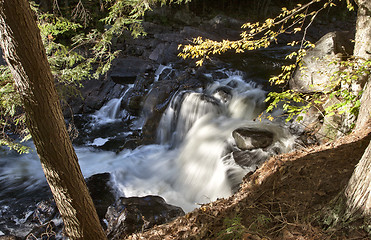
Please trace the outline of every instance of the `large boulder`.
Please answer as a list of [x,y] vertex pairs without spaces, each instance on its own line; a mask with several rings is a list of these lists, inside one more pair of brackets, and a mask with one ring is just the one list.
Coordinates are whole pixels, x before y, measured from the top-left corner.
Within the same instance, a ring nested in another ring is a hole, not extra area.
[[290,84],[290,88],[300,92],[321,92],[326,89],[325,87],[329,84],[334,73],[340,70],[339,66],[336,64],[331,64],[335,61],[341,60],[346,56],[352,55],[353,49],[353,44],[351,43],[352,35],[348,32],[330,32],[324,36],[317,42],[315,47],[307,52],[303,59],[303,65],[304,69],[297,69],[289,83]]
[[111,80],[116,83],[121,84],[132,84],[136,81],[137,76],[149,70],[153,69],[153,67],[150,61],[135,57],[128,57],[126,58],[120,58],[115,61],[108,75]]
[[150,196],[140,197],[121,198],[113,205],[109,207],[106,216],[108,223],[107,234],[108,238],[113,240],[122,239],[126,236],[135,232],[142,231],[154,226],[166,223],[176,218],[185,214],[183,210],[179,207],[167,204],[164,199],[158,196]]
[[111,205],[115,202],[115,197],[113,188],[111,187],[110,180],[111,177],[109,173],[99,173],[101,174],[97,174],[93,175],[86,179],[86,182],[91,196],[94,204],[97,211],[98,216],[101,220],[104,218],[108,208]]
[[242,150],[249,150],[261,148],[265,148],[269,146],[273,143],[274,134],[271,132],[261,129],[251,128],[247,127],[243,127],[237,129],[232,132],[232,135],[235,140],[237,147]]

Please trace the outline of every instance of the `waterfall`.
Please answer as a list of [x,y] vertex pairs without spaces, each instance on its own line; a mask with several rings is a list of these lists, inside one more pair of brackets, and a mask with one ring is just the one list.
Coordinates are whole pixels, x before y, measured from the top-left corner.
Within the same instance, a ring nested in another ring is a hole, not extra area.
[[[157,69],[155,73],[154,82],[157,82],[159,79],[159,77],[164,70],[168,69],[172,69],[171,65],[160,65]],[[171,73],[170,71],[168,75]],[[167,77],[166,75],[165,77]]]
[[[112,140],[115,136],[105,135],[110,127],[120,141],[137,129],[130,126],[124,126],[126,122],[120,121],[124,113],[121,109],[121,101],[134,85],[130,85],[120,97],[112,99],[87,119],[94,119],[86,124],[87,128],[82,131],[90,136],[93,130],[102,134],[92,137],[81,146],[75,147],[81,169],[85,177],[108,171],[111,175],[111,183],[118,196],[132,196],[161,195],[168,203],[182,207],[187,213],[202,204],[231,195],[247,173],[254,171],[268,157],[278,152],[286,152],[292,149],[295,139],[287,130],[278,124],[255,120],[264,109],[265,91],[252,82],[246,81],[240,72],[223,72],[224,78],[217,79],[204,89],[178,91],[172,98],[160,121],[157,134],[158,144],[140,146],[135,149],[125,149],[118,153],[111,151],[96,150],[90,146],[101,146]],[[33,203],[49,196],[45,179],[36,152],[21,158],[0,150],[0,226],[7,226],[13,234],[28,230],[25,221],[34,208]],[[237,146],[231,132],[242,127],[247,127],[269,131],[274,135],[271,145],[267,147],[241,151]],[[247,156],[249,160],[243,163],[237,159],[239,155]],[[157,72],[157,76],[170,66],[163,66]],[[9,218],[16,223],[8,227]],[[7,196],[11,196],[20,200],[15,201]]]
[[118,117],[121,104],[122,97],[118,98],[114,98],[110,100],[93,115],[97,123],[103,125],[101,124],[105,124],[113,122],[118,120]]
[[199,119],[207,114],[213,113],[217,115],[222,114],[223,110],[222,107],[217,100],[202,93],[186,91],[184,91],[177,94],[171,101],[170,105],[164,114],[160,122],[158,130],[158,139],[161,144],[172,143],[173,146],[178,146],[182,141],[189,130],[193,125]]
[[129,84],[127,89],[125,91],[120,98],[114,98],[110,100],[97,111],[92,115],[95,124],[102,125],[114,122],[120,120],[122,113],[120,110],[121,105],[121,101],[134,85],[135,84]]
[[[167,144],[178,151],[178,155],[174,161],[176,178],[174,187],[179,191],[183,193],[189,202],[198,203],[211,201],[221,197],[226,197],[230,196],[235,186],[239,184],[246,173],[255,170],[263,160],[272,155],[277,151],[286,152],[292,148],[295,138],[286,130],[277,124],[264,121],[255,121],[255,119],[264,109],[265,92],[253,83],[244,81],[241,74],[230,73],[227,78],[216,81],[202,92],[194,91],[180,91],[173,98],[162,118],[158,130],[158,140],[160,144]],[[234,160],[232,155],[228,150],[236,147],[232,135],[233,130],[241,127],[252,127],[258,129],[264,129],[275,134],[273,145],[263,150],[259,149],[248,152],[253,158],[249,166],[239,166]]]

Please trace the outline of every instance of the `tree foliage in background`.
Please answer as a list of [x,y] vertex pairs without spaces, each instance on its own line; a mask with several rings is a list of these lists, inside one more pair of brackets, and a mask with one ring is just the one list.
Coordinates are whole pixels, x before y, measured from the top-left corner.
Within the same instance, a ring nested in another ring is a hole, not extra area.
[[[145,12],[152,10],[153,5],[176,4],[191,2],[188,0],[103,0],[95,2],[85,0],[71,1],[68,5],[60,0],[53,1],[53,5],[42,9],[36,2],[30,1],[32,8],[35,13],[50,66],[58,88],[58,92],[62,101],[71,96],[79,95],[78,87],[82,87],[82,81],[92,77],[97,79],[108,71],[112,62],[121,51],[113,46],[115,41],[128,29],[134,38],[145,34],[141,24]],[[0,146],[4,145],[21,153],[27,152],[28,148],[21,143],[31,138],[25,125],[23,112],[20,99],[15,92],[11,76],[7,66],[0,66]]]
[[[303,37],[300,41],[294,41],[288,44],[294,50],[285,57],[292,62],[283,66],[280,74],[269,79],[271,84],[281,86],[284,91],[278,92],[270,92],[265,101],[269,103],[266,112],[270,112],[279,106],[282,107],[285,112],[286,121],[290,121],[300,113],[304,113],[312,107],[317,108],[324,115],[342,114],[346,112],[356,117],[360,106],[360,99],[362,92],[353,92],[351,88],[352,84],[357,82],[364,75],[369,73],[371,65],[370,61],[361,61],[354,57],[349,57],[345,60],[341,61],[334,61],[332,64],[338,65],[340,70],[334,73],[328,86],[322,86],[326,91],[319,93],[302,93],[292,90],[284,90],[296,70],[306,71],[302,61],[308,50],[312,49],[316,46],[305,38],[308,29],[321,11],[339,5],[342,0],[313,0],[303,4],[297,4],[293,9],[282,8],[280,14],[273,18],[268,18],[263,22],[246,23],[242,25],[243,31],[239,40],[233,41],[228,40],[216,41],[199,37],[194,39],[192,43],[187,45],[179,46],[182,50],[179,57],[197,59],[196,65],[201,65],[213,55],[223,53],[227,51],[235,51],[236,53],[268,47],[277,42],[278,37],[282,34],[287,33],[302,33]],[[321,107],[327,99],[335,97],[341,101],[323,110]],[[346,0],[347,6],[350,11],[354,10],[354,5],[348,0]],[[270,120],[274,120],[271,115],[267,115]],[[300,116],[297,120],[302,120]]]

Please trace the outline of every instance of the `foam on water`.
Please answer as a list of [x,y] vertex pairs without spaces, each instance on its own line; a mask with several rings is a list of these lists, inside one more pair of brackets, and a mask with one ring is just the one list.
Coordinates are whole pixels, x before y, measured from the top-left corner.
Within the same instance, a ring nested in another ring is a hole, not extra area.
[[[141,146],[133,150],[126,149],[118,154],[110,151],[99,151],[91,147],[75,147],[83,174],[86,178],[96,173],[110,172],[112,177],[111,182],[118,196],[144,196],[150,194],[163,196],[167,202],[181,207],[186,211],[191,211],[202,203],[208,202],[231,195],[233,186],[239,183],[247,172],[254,170],[256,166],[240,166],[235,163],[227,150],[235,147],[232,131],[240,127],[250,127],[269,130],[274,133],[273,144],[265,150],[254,150],[255,155],[265,157],[271,155],[275,148],[283,152],[289,151],[293,146],[295,138],[279,125],[274,123],[253,121],[264,108],[265,92],[253,83],[245,81],[241,74],[230,73],[227,78],[217,80],[203,91],[186,91],[178,92],[173,98],[161,120],[158,131],[159,144]],[[0,162],[0,187],[11,191],[11,186],[26,193],[29,189],[46,183],[37,155],[34,152],[28,155],[2,154]],[[120,103],[125,94],[121,98],[113,99],[94,114],[94,128],[120,120]],[[100,146],[107,142],[108,138],[96,138],[90,145]],[[1,192],[0,204],[7,197]],[[23,197],[20,192],[16,197]]]

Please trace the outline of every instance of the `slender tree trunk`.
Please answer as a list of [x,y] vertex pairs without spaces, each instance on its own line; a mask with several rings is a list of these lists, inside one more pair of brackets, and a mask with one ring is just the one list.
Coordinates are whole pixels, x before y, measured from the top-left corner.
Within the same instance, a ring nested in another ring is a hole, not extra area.
[[0,41],[5,57],[14,77],[16,87],[23,100],[28,126],[34,141],[44,172],[65,225],[65,233],[71,239],[101,240],[106,238],[100,223],[79,166],[77,157],[74,150],[66,129],[63,116],[50,69],[37,25],[35,21],[35,17],[30,8],[27,0],[0,0]]
[[[361,104],[358,117],[357,119],[356,126],[355,130],[361,131],[368,126],[371,122],[371,75],[368,76],[368,81],[367,81],[362,94],[361,100]],[[367,80],[367,75],[366,78]]]

